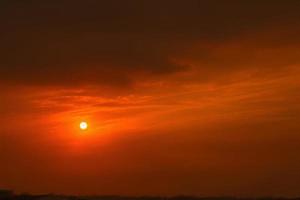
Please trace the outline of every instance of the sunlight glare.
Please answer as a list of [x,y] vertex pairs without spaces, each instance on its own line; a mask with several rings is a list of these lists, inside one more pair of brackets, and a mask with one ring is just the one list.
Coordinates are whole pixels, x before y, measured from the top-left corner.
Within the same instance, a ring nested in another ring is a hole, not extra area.
[[80,129],[82,130],[86,130],[88,126],[87,122],[84,122],[84,121],[80,123]]

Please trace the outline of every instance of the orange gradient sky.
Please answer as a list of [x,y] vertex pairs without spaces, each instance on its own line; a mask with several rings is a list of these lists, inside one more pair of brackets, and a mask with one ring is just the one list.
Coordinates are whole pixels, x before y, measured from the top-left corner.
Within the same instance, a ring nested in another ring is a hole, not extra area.
[[[0,59],[0,188],[9,188],[18,192],[80,194],[154,195],[177,195],[181,194],[210,196],[227,195],[250,196],[299,196],[300,174],[300,103],[300,41],[299,16],[300,2],[291,0],[285,1],[169,1],[161,2],[143,1],[113,2],[87,1],[38,1],[22,2],[14,0],[0,2],[0,20],[2,25]],[[89,128],[84,131],[78,127],[81,121],[87,121]]]

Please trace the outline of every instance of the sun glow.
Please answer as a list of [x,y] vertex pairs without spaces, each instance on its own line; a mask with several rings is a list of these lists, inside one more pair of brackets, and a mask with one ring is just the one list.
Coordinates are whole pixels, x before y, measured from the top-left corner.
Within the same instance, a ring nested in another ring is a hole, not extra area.
[[81,125],[79,125],[81,130],[85,130],[89,127],[88,126],[87,122],[84,122],[84,121],[79,124]]

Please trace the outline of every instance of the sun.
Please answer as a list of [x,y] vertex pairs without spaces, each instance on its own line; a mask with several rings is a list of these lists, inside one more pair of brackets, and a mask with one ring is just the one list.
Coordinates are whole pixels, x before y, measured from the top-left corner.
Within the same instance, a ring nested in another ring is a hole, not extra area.
[[81,130],[85,130],[89,127],[88,126],[87,122],[83,121],[82,121],[79,126]]

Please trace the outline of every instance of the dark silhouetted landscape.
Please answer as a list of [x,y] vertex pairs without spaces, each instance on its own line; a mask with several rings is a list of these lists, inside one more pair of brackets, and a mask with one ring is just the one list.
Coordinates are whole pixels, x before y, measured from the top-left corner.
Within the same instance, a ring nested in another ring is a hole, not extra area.
[[75,196],[48,194],[38,195],[22,194],[16,195],[12,192],[14,191],[6,190],[0,190],[0,199],[3,200],[299,200],[300,198],[284,198],[276,197],[278,198],[272,197],[251,198],[247,198],[225,197],[206,197],[186,196],[175,196],[171,197],[153,196],[116,196],[112,195],[100,196]]

